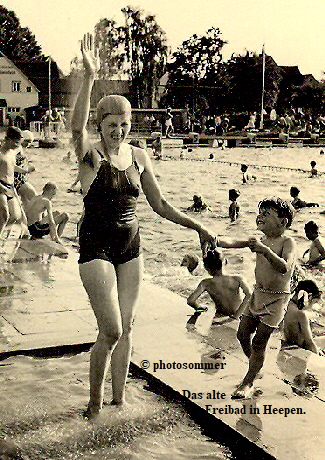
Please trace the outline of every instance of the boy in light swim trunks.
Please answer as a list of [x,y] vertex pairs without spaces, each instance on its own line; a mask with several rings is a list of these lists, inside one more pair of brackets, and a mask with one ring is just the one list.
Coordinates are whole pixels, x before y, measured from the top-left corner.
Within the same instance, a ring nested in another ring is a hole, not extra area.
[[[223,256],[218,250],[209,250],[203,260],[204,267],[212,278],[203,279],[187,300],[187,304],[193,308],[198,312],[206,311],[207,309],[200,306],[197,301],[200,296],[205,292],[209,294],[215,305],[216,309],[216,314],[226,315],[237,320],[246,307],[251,296],[251,292],[244,277],[237,275],[227,275],[223,274]],[[245,296],[242,300],[240,291],[242,290]]]
[[310,221],[306,223],[304,228],[306,236],[312,242],[309,249],[305,251],[304,255],[309,251],[309,259],[305,266],[315,266],[325,259],[325,251],[324,244],[322,240],[319,235],[319,227],[314,221]]
[[279,325],[284,317],[290,297],[290,282],[296,262],[296,249],[294,240],[284,234],[286,229],[291,225],[294,211],[288,203],[279,198],[269,198],[260,202],[258,206],[259,213],[256,219],[257,229],[264,233],[264,237],[260,240],[254,237],[244,240],[218,240],[217,245],[224,248],[238,248],[249,247],[251,251],[256,253],[256,262],[255,275],[256,283],[247,309],[242,316],[237,333],[237,337],[246,355],[249,359],[249,368],[243,380],[232,395],[234,399],[246,398],[251,391],[254,382],[264,363],[266,347],[271,334]]
[[37,195],[28,202],[26,208],[26,212],[28,223],[28,229],[30,234],[33,239],[41,238],[46,235],[50,234],[52,240],[58,243],[60,243],[59,237],[61,236],[69,218],[68,213],[60,213],[57,211],[53,212],[51,200],[55,195],[58,187],[54,184],[49,182],[45,184],[41,195]]

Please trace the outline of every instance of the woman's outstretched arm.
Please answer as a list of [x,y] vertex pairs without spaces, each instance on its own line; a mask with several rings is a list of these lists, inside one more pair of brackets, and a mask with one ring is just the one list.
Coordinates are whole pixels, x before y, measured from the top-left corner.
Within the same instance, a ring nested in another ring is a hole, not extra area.
[[215,239],[215,235],[212,233],[197,221],[191,218],[174,207],[164,198],[154,174],[150,158],[146,152],[142,150],[141,162],[144,167],[144,169],[141,175],[141,182],[143,191],[150,205],[154,211],[162,217],[182,226],[196,230],[199,236],[203,253],[204,255],[209,248],[213,248],[216,246]]
[[88,149],[88,138],[86,130],[86,127],[89,115],[90,107],[90,97],[98,66],[98,60],[95,49],[93,36],[88,33],[83,36],[81,43],[81,49],[83,60],[84,74],[83,81],[76,100],[71,119],[71,127],[76,153],[79,159],[82,158],[85,153]]

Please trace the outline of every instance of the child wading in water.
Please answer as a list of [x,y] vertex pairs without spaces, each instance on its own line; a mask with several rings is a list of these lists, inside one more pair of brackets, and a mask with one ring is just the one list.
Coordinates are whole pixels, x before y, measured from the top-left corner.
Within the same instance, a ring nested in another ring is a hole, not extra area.
[[238,190],[234,189],[230,189],[229,192],[229,199],[231,202],[230,206],[229,207],[229,217],[232,223],[233,222],[238,219],[240,208],[237,202],[237,198],[240,196],[240,192]]
[[249,368],[243,380],[232,395],[232,399],[246,398],[250,392],[254,381],[262,367],[265,359],[265,352],[267,344],[272,332],[279,326],[285,314],[290,297],[290,280],[293,273],[296,261],[296,249],[294,240],[284,235],[285,230],[291,226],[294,211],[288,203],[279,198],[272,198],[261,201],[258,206],[259,213],[256,219],[257,229],[264,233],[264,237],[260,240],[253,237],[246,240],[218,240],[217,245],[224,248],[238,248],[249,247],[251,251],[256,253],[256,264],[255,273],[256,283],[248,306],[241,319],[238,330],[237,335],[244,352],[249,359]]
[[325,251],[324,244],[322,240],[319,235],[319,227],[314,221],[310,221],[306,223],[304,228],[306,236],[312,242],[309,249],[305,251],[304,255],[309,252],[309,261],[304,265],[309,267],[318,265],[322,261],[325,259]]
[[[187,300],[188,305],[189,305],[199,312],[206,311],[206,308],[200,307],[197,300],[204,292],[208,292],[216,307],[216,314],[220,313],[238,319],[245,309],[250,298],[251,292],[244,277],[237,275],[224,275],[222,270],[223,260],[221,253],[215,250],[209,250],[203,260],[204,266],[211,277],[202,280]],[[240,294],[241,289],[245,295],[243,301]]]

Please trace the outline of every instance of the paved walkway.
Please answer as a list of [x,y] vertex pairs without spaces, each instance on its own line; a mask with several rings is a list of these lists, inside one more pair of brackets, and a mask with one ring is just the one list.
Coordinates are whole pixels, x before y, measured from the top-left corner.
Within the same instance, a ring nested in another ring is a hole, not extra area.
[[[166,387],[174,390],[209,423],[217,419],[274,457],[282,460],[319,459],[323,458],[324,447],[325,359],[307,351],[295,349],[279,351],[279,337],[272,337],[262,379],[258,382],[264,393],[243,402],[230,400],[231,393],[246,371],[247,363],[236,339],[236,320],[211,326],[213,311],[197,317],[189,317],[190,310],[183,298],[145,281],[141,292],[140,303],[135,325],[132,362]],[[92,343],[96,336],[96,324],[77,272],[77,254],[71,251],[67,256],[52,255],[60,252],[56,246],[40,242],[22,241],[18,249],[15,239],[8,240],[6,251],[12,261],[5,264],[0,279],[0,358],[30,350]],[[313,377],[315,385],[306,389],[306,379]]]

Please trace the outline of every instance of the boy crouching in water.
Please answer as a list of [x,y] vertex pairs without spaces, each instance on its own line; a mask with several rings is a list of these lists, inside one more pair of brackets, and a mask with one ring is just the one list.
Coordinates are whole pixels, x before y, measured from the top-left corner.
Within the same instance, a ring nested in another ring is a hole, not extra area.
[[293,209],[287,202],[279,198],[272,198],[261,201],[258,206],[259,213],[256,219],[257,229],[265,233],[261,240],[252,237],[247,240],[218,240],[217,245],[224,248],[238,248],[249,247],[251,251],[256,253],[256,260],[255,275],[256,283],[247,309],[242,316],[237,333],[237,337],[246,355],[249,359],[249,368],[243,380],[232,395],[233,399],[246,398],[251,391],[253,383],[262,367],[265,359],[265,352],[267,344],[272,332],[277,328],[283,319],[290,299],[290,282],[296,262],[296,249],[294,240],[284,234],[286,229],[290,227],[293,217]]
[[[244,277],[237,275],[227,275],[223,274],[223,258],[221,253],[216,250],[209,250],[203,259],[203,263],[205,268],[211,277],[202,280],[187,300],[187,304],[192,307],[198,312],[206,311],[206,308],[201,307],[196,300],[205,292],[209,294],[215,305],[216,309],[216,314],[226,315],[233,318],[238,319],[245,309],[250,298],[251,292]],[[243,301],[240,292],[241,289],[245,295]]]

